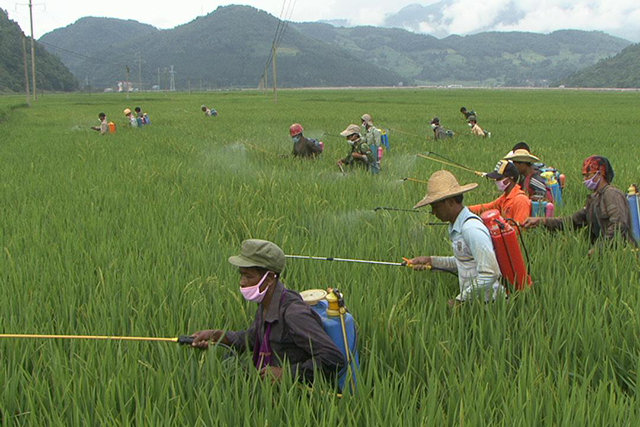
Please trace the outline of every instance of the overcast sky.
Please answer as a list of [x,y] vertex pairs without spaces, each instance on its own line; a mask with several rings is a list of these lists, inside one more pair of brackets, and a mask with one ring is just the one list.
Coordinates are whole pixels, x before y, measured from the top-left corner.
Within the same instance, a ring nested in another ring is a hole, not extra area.
[[[541,32],[545,33],[560,29],[600,30],[640,43],[640,3],[636,0],[447,0],[443,12],[446,32],[461,35],[487,30],[486,23],[491,23],[508,11],[517,11],[517,22],[507,25],[497,25],[490,29]],[[207,14],[226,2],[194,0],[101,0],[33,0],[35,38],[57,28],[66,26],[85,16],[101,16],[135,20],[165,29],[189,22],[198,16]],[[294,21],[311,21],[337,19],[347,19],[351,25],[379,25],[387,14],[394,13],[409,4],[429,5],[439,0],[399,0],[393,1],[351,0],[266,0],[254,1],[248,0],[235,3],[247,4],[266,11],[277,17],[289,17]],[[0,0],[0,7],[8,12],[10,19],[17,21],[25,33],[30,34],[29,25],[28,0]],[[426,21],[421,27],[428,32],[431,27]],[[283,2],[294,8],[283,10]],[[438,26],[442,32],[442,21]]]

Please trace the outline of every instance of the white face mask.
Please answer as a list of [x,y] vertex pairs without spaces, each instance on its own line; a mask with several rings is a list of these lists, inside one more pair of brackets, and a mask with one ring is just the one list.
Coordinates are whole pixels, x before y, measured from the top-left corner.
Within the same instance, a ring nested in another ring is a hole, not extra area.
[[435,124],[431,124],[431,128],[434,129],[436,129],[437,125]]
[[472,123],[468,123],[469,128],[470,127],[473,127],[474,125]]
[[299,142],[300,138],[300,135],[296,135],[292,137],[293,142],[295,143]]

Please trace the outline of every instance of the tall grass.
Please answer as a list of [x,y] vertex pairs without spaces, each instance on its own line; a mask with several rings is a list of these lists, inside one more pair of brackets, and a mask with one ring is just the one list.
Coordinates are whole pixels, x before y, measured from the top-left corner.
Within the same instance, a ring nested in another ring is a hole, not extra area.
[[[54,333],[173,336],[211,327],[242,329],[250,323],[256,306],[245,303],[237,290],[238,274],[226,261],[246,237],[271,239],[289,253],[399,261],[404,256],[451,253],[446,227],[425,226],[431,215],[372,211],[377,206],[410,207],[425,194],[426,186],[400,180],[408,176],[425,179],[441,166],[415,156],[417,152],[434,151],[478,170],[490,170],[515,142],[526,140],[538,155],[567,174],[566,206],[558,212],[567,215],[585,203],[580,173],[581,160],[592,153],[609,157],[616,171],[615,184],[623,188],[640,177],[635,147],[638,94],[554,91],[447,91],[409,90],[281,91],[277,104],[259,91],[183,95],[179,94],[99,95],[44,96],[29,109],[11,110],[0,127],[0,211],[2,231],[0,331],[4,333]],[[636,425],[640,321],[637,253],[623,249],[586,258],[589,247],[585,233],[532,231],[525,234],[537,285],[506,303],[474,304],[451,310],[445,302],[458,292],[456,277],[395,267],[289,260],[283,282],[296,290],[331,286],[341,288],[359,325],[362,363],[357,393],[339,400],[322,381],[311,390],[286,379],[276,386],[258,379],[247,355],[226,361],[218,351],[200,352],[170,344],[21,340],[0,340],[0,419],[3,424],[154,424],[235,425],[317,424],[382,425],[498,424],[509,425],[567,424]],[[356,171],[343,175],[334,164],[349,148],[339,132],[367,111],[379,126],[390,128],[392,150],[386,154],[379,177]],[[325,140],[325,154],[312,162],[278,156],[291,152],[288,125],[300,121],[307,135]],[[480,187],[464,197],[469,204],[497,198],[494,185],[465,172],[452,170],[463,184],[478,180]],[[462,104],[479,112],[479,123],[493,133],[492,139],[473,139],[458,110]],[[122,109],[139,105],[151,115],[152,125],[142,129],[126,129]],[[427,122],[435,115],[459,134],[453,141],[433,142]],[[116,135],[101,136],[88,129],[102,110],[120,125]],[[198,111],[202,103],[215,105],[221,116],[208,119]],[[2,97],[0,107],[16,101]]]

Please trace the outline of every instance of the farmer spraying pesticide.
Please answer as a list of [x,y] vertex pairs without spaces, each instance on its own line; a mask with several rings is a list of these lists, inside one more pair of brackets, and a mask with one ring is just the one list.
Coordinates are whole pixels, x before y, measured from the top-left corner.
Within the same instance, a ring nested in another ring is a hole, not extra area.
[[372,166],[376,161],[371,148],[369,146],[361,137],[361,128],[355,124],[350,124],[347,128],[340,133],[340,135],[346,137],[347,140],[351,148],[349,154],[345,157],[337,162],[338,166],[342,169],[342,165],[356,165],[365,168],[375,174],[380,171]]
[[474,299],[489,301],[504,295],[504,288],[500,281],[500,270],[493,247],[489,232],[480,218],[463,205],[463,194],[477,187],[476,183],[460,185],[453,174],[443,169],[432,174],[428,182],[428,191],[424,198],[413,207],[418,208],[431,205],[433,214],[440,220],[450,223],[449,230],[454,256],[418,256],[407,262],[415,270],[424,270],[433,268],[458,273],[460,292],[454,299],[449,301],[449,305]]
[[229,262],[238,268],[240,275],[240,291],[246,300],[259,304],[253,323],[247,330],[238,331],[206,330],[199,331],[192,335],[194,347],[207,348],[210,342],[219,342],[231,346],[240,351],[248,350],[253,352],[253,361],[261,376],[276,381],[280,380],[283,374],[283,363],[287,362],[293,378],[309,382],[314,380],[314,372],[319,372],[328,377],[336,377],[337,373],[346,365],[345,358],[325,331],[319,315],[308,306],[297,292],[285,288],[279,278],[285,266],[285,254],[275,243],[263,240],[251,239],[243,241],[240,255],[230,257]]
[[306,138],[303,134],[304,129],[301,124],[295,123],[290,126],[289,132],[293,143],[293,155],[296,157],[306,157],[308,158],[315,157],[322,153],[324,147],[324,143],[310,138]]
[[375,160],[371,165],[371,169],[373,173],[378,173],[380,170],[380,162],[382,158],[382,132],[374,126],[372,117],[368,114],[364,114],[361,118],[363,132],[362,133],[362,137],[365,143],[371,148],[373,156]]
[[[588,227],[592,245],[598,241],[613,242],[617,234],[624,241],[636,245],[631,233],[631,220],[628,202],[624,193],[611,184],[614,177],[614,171],[608,159],[601,156],[591,156],[584,160],[582,168],[583,184],[592,193],[587,197],[586,206],[567,218],[545,218],[529,217],[524,224],[525,228],[532,228],[541,225],[552,231],[564,229],[567,224],[576,228]],[[588,255],[592,254],[595,248],[590,248]]]
[[494,170],[486,174],[486,177],[495,181],[497,189],[502,192],[501,196],[497,199],[488,203],[469,206],[469,210],[474,213],[479,214],[491,209],[495,209],[499,210],[502,217],[514,220],[519,224],[524,222],[530,215],[531,211],[531,201],[517,183],[519,177],[519,173],[517,167],[510,161],[500,160]]

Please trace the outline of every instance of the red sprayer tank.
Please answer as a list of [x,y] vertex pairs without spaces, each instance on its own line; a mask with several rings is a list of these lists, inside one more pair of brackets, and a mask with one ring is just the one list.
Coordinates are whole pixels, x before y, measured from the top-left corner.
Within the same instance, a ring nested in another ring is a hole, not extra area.
[[517,238],[516,230],[501,216],[498,210],[493,209],[482,213],[481,217],[485,225],[489,230],[497,260],[503,277],[517,290],[521,290],[533,283],[527,270]]

